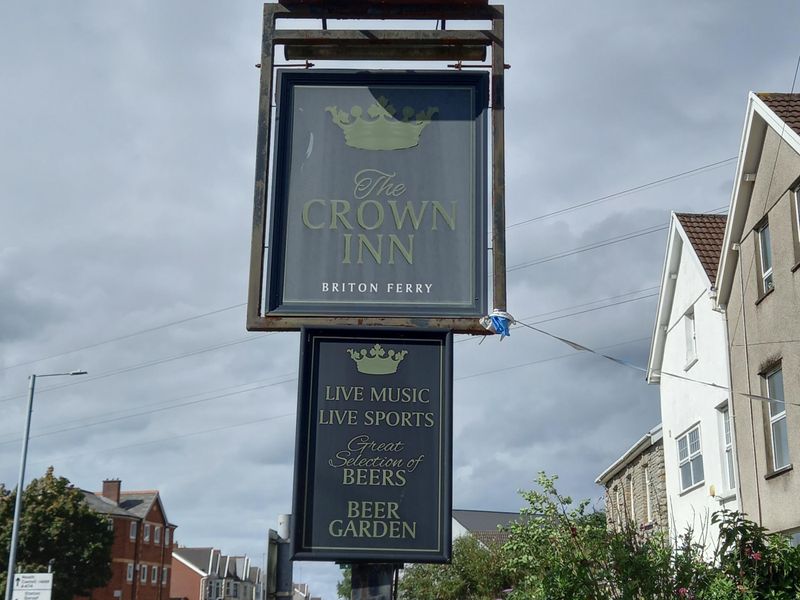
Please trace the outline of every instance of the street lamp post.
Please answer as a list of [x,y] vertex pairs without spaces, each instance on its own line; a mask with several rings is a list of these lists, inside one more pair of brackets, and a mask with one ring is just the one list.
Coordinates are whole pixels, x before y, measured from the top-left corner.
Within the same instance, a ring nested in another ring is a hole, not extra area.
[[36,378],[46,377],[65,376],[86,375],[87,371],[70,371],[72,372],[43,374],[39,375],[33,374],[29,375],[29,388],[26,418],[20,462],[19,477],[16,490],[15,507],[13,521],[12,536],[9,551],[8,571],[6,585],[5,600],[12,600],[16,558],[21,510],[23,489],[32,412]]

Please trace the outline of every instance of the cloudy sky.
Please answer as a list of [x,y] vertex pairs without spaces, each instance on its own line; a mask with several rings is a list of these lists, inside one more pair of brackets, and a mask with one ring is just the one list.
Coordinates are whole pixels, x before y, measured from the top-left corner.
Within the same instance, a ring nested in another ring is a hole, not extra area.
[[[91,373],[81,378],[39,380],[27,475],[40,476],[49,464],[80,487],[98,490],[104,477],[122,478],[123,489],[159,489],[180,544],[209,545],[262,560],[267,529],[276,527],[276,515],[290,511],[299,333],[248,333],[244,329],[258,93],[261,11],[260,2],[27,2],[7,4],[0,31],[0,481],[16,482],[28,374],[84,368]],[[507,0],[507,167],[509,311],[524,321],[643,366],[646,362],[670,211],[723,211],[729,200],[748,90],[789,92],[798,55],[799,4],[792,0],[761,2],[680,0],[675,2]],[[529,488],[539,470],[559,475],[565,493],[599,500],[595,477],[659,419],[657,391],[637,372],[571,349],[530,330],[515,329],[509,340],[459,338],[455,346],[454,507],[470,509],[519,510],[518,489]],[[331,565],[296,564],[295,578],[331,600],[338,573]],[[585,208],[562,209],[610,196]]]

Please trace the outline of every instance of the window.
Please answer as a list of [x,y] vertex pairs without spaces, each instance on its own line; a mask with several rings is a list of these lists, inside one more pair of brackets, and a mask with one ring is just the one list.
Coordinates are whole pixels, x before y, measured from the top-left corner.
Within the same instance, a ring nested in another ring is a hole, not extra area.
[[767,394],[769,398],[777,400],[769,402],[770,431],[772,451],[772,464],[774,471],[789,465],[788,437],[782,373],[782,369],[779,367],[765,375]]
[[166,585],[168,581],[168,572],[169,568],[167,567],[163,567],[162,570],[162,575],[161,582],[162,586]]
[[793,216],[792,220],[794,233],[795,258],[800,265],[800,185],[794,189],[792,206]]
[[114,531],[114,522],[113,518],[109,518],[107,521],[107,527],[109,531]]
[[170,530],[167,528],[165,528],[164,535],[164,545],[169,547],[170,543]]
[[153,584],[157,584],[158,580],[158,569],[157,565],[152,567],[151,579],[151,583]]
[[238,596],[238,583],[234,582],[232,588],[232,596],[235,598],[239,597]]
[[225,594],[226,596],[230,596],[232,595],[231,588],[231,582],[229,581],[227,581],[225,585]]
[[704,475],[699,424],[677,439],[681,489],[682,492],[701,484],[704,480]]
[[160,544],[161,532],[161,527],[159,526],[155,526],[154,529],[153,533],[153,537],[154,543],[159,544]]
[[126,579],[129,583],[133,581],[134,571],[134,567],[133,563],[128,563],[127,566],[127,572]]
[[621,495],[621,491],[618,486],[616,489],[616,517],[617,525],[620,526],[622,525],[622,516],[624,512],[623,509],[623,503]]
[[141,565],[140,570],[141,568],[140,575],[140,582],[145,583],[147,580],[147,565]]
[[645,484],[646,509],[647,521],[648,523],[652,522],[652,513],[651,490],[651,486],[649,474],[649,469],[645,468],[644,472]]
[[757,230],[759,246],[760,263],[761,289],[762,294],[765,294],[774,288],[772,265],[771,243],[769,225],[770,224],[766,223]]
[[222,590],[220,581],[215,581],[214,584],[214,598],[220,598],[221,596],[221,590]]
[[727,489],[735,489],[735,471],[733,451],[729,406],[726,403],[720,410],[720,416],[722,424],[722,439],[723,461],[723,468],[725,472],[726,481],[725,481]]
[[630,500],[631,520],[635,522],[636,520],[635,502],[634,487],[634,479],[632,475],[629,478],[629,492]]
[[150,524],[145,523],[144,525],[143,534],[143,538],[145,542],[149,542],[150,540]]
[[687,369],[693,365],[697,359],[695,320],[694,308],[692,307],[684,316],[685,342],[685,352],[686,364],[685,369]]
[[137,536],[138,523],[136,521],[132,521],[130,524],[130,536],[129,536],[131,540],[135,540]]

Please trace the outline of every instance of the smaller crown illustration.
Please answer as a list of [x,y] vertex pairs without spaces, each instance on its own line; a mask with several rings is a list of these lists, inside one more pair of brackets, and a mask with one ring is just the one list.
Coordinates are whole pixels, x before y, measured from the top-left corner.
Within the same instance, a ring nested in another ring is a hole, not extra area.
[[439,112],[439,108],[431,107],[419,112],[410,106],[403,107],[401,119],[395,117],[397,111],[387,98],[382,96],[365,111],[373,120],[362,119],[363,111],[362,106],[354,106],[348,113],[335,106],[326,107],[325,111],[330,113],[333,122],[343,130],[346,144],[355,148],[369,150],[392,150],[405,149],[417,146],[422,131],[430,122],[433,116]]
[[348,349],[347,351],[356,364],[357,369],[360,373],[375,375],[381,375],[392,374],[396,372],[399,364],[407,354],[406,350],[398,351],[390,350],[386,351],[381,345],[376,343],[372,348],[358,350]]

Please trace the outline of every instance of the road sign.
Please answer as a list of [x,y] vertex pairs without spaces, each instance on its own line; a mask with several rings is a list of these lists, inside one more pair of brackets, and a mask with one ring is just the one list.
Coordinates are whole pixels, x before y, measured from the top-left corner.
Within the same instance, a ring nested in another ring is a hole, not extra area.
[[53,573],[15,573],[13,589],[16,590],[52,590],[53,580]]
[[14,577],[12,600],[51,600],[51,594],[53,582],[53,573],[16,573]]
[[51,600],[51,589],[20,589],[14,588],[12,595],[12,600]]

